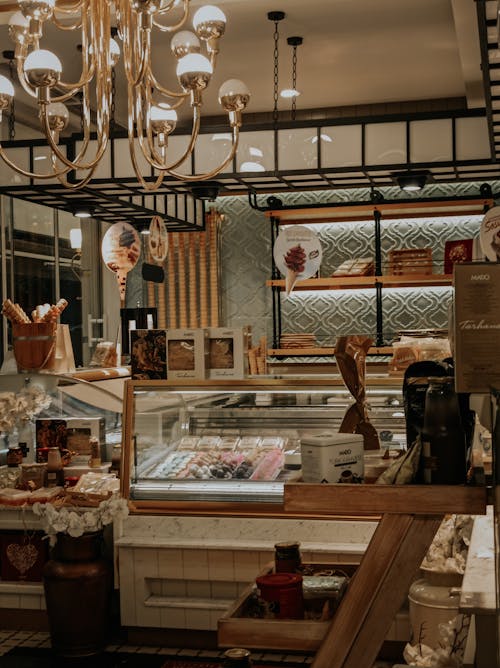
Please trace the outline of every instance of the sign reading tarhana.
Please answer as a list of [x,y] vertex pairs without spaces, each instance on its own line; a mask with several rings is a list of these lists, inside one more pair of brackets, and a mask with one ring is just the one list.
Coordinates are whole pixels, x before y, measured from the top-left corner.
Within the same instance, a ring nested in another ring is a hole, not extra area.
[[500,386],[500,263],[490,262],[488,263],[462,263],[454,265],[455,307],[455,366],[456,388],[458,392],[488,393],[492,386]]

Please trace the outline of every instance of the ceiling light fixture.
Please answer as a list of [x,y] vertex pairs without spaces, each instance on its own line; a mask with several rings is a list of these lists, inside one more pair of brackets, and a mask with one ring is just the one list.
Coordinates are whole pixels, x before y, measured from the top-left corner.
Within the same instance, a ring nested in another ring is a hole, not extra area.
[[284,98],[291,98],[292,102],[291,116],[293,121],[295,120],[296,112],[296,99],[300,94],[297,88],[297,47],[303,43],[303,38],[298,36],[287,37],[287,44],[293,47],[292,64],[292,87],[289,89],[285,89],[281,91],[281,96]]
[[88,218],[92,217],[93,213],[93,209],[87,205],[81,204],[83,205],[75,205],[72,210],[73,215],[78,218]]
[[[52,153],[52,171],[40,174],[29,172],[14,164],[0,146],[0,155],[11,168],[28,178],[49,179],[56,177],[66,188],[75,189],[85,186],[91,179],[108,146],[114,105],[113,90],[113,69],[119,60],[120,48],[112,36],[111,20],[116,18],[118,35],[122,43],[124,68],[127,80],[128,114],[128,132],[131,160],[139,183],[147,192],[158,189],[166,174],[184,181],[198,181],[210,178],[222,171],[233,159],[237,149],[243,112],[251,96],[244,83],[236,79],[227,80],[219,89],[219,102],[227,114],[233,142],[221,164],[209,173],[193,175],[180,174],[175,169],[193,153],[200,128],[200,112],[204,92],[209,84],[219,51],[219,40],[224,33],[226,20],[222,10],[210,5],[200,7],[193,16],[194,33],[182,29],[188,17],[190,0],[107,0],[77,0],[71,3],[57,3],[53,0],[18,0],[20,10],[10,18],[9,33],[14,42],[18,76],[23,89],[37,101],[42,128]],[[46,23],[67,30],[81,29],[82,72],[76,83],[61,80],[62,64],[55,54],[39,47]],[[175,61],[179,90],[171,90],[163,86],[153,73],[152,33],[155,28],[164,33],[172,33],[171,50]],[[83,137],[80,150],[72,161],[59,146],[59,136],[68,124],[68,113],[64,103],[80,95],[81,99]],[[178,108],[186,101],[190,103],[192,119],[191,137],[185,153],[178,159],[167,157],[168,140],[176,125]],[[14,90],[10,80],[0,75],[0,115],[12,105]],[[91,143],[91,102],[95,98],[97,141]],[[142,175],[144,158],[156,172],[154,181],[150,183]],[[83,174],[83,178],[70,182],[67,174],[77,170]],[[206,45],[206,56],[201,54],[201,41]],[[175,15],[181,6],[183,12],[179,21]],[[93,144],[96,150],[92,157],[88,155]],[[92,82],[96,92],[90,90]]]
[[394,174],[392,175],[401,189],[407,192],[414,192],[422,190],[426,184],[429,176],[428,172],[407,172]]

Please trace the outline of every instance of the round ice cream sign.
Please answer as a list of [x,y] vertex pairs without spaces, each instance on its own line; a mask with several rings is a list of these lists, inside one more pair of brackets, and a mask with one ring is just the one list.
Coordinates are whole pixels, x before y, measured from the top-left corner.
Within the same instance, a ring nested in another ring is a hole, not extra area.
[[297,280],[303,280],[315,275],[320,266],[322,254],[320,242],[315,232],[301,225],[296,225],[283,228],[275,242],[273,254],[275,263],[281,273],[285,278],[287,296],[291,292]]
[[480,243],[484,256],[489,260],[495,262],[500,261],[500,207],[493,207],[487,211],[482,221],[480,231]]

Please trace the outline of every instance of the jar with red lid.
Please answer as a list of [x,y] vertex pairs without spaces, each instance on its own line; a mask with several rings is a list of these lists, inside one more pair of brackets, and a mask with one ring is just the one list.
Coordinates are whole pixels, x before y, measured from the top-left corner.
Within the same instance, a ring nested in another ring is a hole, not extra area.
[[273,613],[278,618],[299,619],[303,618],[304,611],[302,585],[302,575],[294,573],[271,573],[271,574],[260,576],[256,578],[256,582],[261,599],[265,601],[268,605],[269,612]]

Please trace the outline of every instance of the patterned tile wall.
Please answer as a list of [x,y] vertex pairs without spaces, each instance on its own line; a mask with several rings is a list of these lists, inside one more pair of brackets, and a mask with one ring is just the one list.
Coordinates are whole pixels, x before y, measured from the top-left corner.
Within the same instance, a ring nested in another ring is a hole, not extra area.
[[[216,206],[225,216],[222,231],[222,287],[223,321],[226,326],[238,327],[248,324],[252,325],[255,341],[265,334],[271,341],[272,327],[272,294],[265,282],[271,275],[271,231],[269,221],[263,213],[251,208],[246,197],[218,198]],[[375,296],[372,290],[294,293],[288,298],[282,297],[282,331],[313,332],[321,345],[332,345],[337,335],[355,332],[376,334]],[[385,266],[390,249],[431,247],[433,253],[434,273],[442,273],[445,240],[471,238],[477,235],[481,216],[460,217],[432,218],[382,221],[382,259]],[[428,327],[446,328],[448,320],[448,310],[452,295],[451,288],[401,289],[384,290],[383,300],[384,318],[384,337],[388,342],[399,329]],[[322,276],[328,276],[344,259],[374,255],[373,221],[316,226],[323,248]],[[327,191],[277,194],[288,205],[369,200],[369,191],[365,189],[344,191]],[[449,197],[455,195],[479,196],[479,184],[473,183],[450,188],[438,183],[426,187],[425,197]],[[387,199],[408,198],[397,188],[383,190]]]

